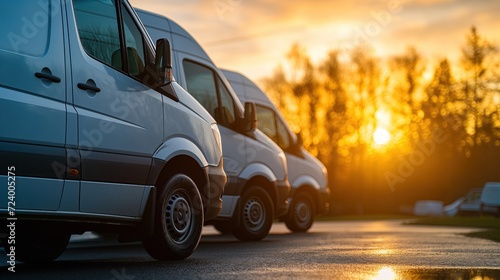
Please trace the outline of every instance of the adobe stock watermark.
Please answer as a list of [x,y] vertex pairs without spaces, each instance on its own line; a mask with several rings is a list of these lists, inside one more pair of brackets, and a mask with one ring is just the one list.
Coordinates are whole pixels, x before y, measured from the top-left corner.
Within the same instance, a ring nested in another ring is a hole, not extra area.
[[244,0],[213,0],[212,3],[213,6],[218,15],[219,19],[224,20],[225,20],[228,14],[233,12],[240,6],[243,1]]
[[387,182],[392,192],[396,191],[395,190],[395,186],[399,183],[403,183],[415,172],[416,168],[424,164],[425,160],[433,154],[436,150],[437,145],[445,142],[449,136],[441,129],[434,132],[431,139],[427,139],[417,143],[415,150],[411,154],[404,156],[399,157],[400,164],[398,165],[397,172],[386,172],[384,175]]
[[35,3],[40,9],[34,13],[30,18],[25,16],[21,18],[19,23],[21,27],[20,33],[8,32],[7,37],[14,51],[19,52],[21,45],[28,45],[31,39],[37,36],[41,29],[47,27],[50,21],[50,18],[59,15],[61,7],[59,4],[63,1],[69,1],[67,0],[61,0],[57,1],[56,0],[57,4],[51,5],[49,0],[40,0]]
[[[251,163],[256,159],[258,155],[266,152],[263,145],[248,145],[244,140],[238,144],[237,149],[237,159],[225,158],[224,169],[231,174],[240,174],[243,170],[243,168],[247,166],[247,163]],[[242,161],[240,163],[238,159]]]
[[346,50],[350,50],[355,47],[361,45],[372,45],[374,39],[382,33],[383,29],[389,26],[392,21],[394,16],[401,13],[404,8],[404,4],[409,1],[395,0],[391,0],[386,3],[385,8],[377,11],[373,11],[370,13],[372,19],[364,24],[363,28],[357,27],[354,31],[354,39],[349,43],[344,43],[341,49]]

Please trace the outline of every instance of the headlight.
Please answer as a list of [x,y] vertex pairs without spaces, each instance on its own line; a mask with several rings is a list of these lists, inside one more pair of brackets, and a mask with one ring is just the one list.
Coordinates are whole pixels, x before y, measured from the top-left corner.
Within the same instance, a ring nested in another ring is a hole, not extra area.
[[211,125],[212,131],[213,133],[217,144],[219,149],[220,154],[222,154],[222,147],[220,131],[219,132],[218,126],[217,124],[213,124]]
[[288,178],[288,170],[286,156],[284,152],[282,151],[281,150],[278,154],[279,157],[281,161],[284,168],[285,174],[285,180],[289,179]]

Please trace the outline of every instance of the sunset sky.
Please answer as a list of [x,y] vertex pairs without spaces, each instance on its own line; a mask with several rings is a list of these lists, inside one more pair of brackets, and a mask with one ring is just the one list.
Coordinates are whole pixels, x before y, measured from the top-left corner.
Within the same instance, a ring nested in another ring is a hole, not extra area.
[[414,45],[422,53],[426,60],[431,61],[447,57],[453,60],[458,60],[465,41],[465,35],[474,24],[481,34],[497,45],[500,45],[500,0],[371,0],[349,1],[327,0],[290,0],[286,1],[264,0],[129,0],[136,7],[162,14],[174,20],[188,31],[204,48],[218,66],[242,72],[256,81],[271,74],[274,68],[285,60],[285,55],[293,43],[299,43],[306,48],[310,57],[316,62],[324,58],[330,49],[338,49],[347,50],[358,43],[371,43],[376,55],[382,58],[403,53],[409,45]]

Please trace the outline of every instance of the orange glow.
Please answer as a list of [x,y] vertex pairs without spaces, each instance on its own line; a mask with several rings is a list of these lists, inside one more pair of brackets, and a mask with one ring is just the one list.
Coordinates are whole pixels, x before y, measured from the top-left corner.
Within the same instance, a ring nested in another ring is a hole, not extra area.
[[390,134],[386,129],[382,128],[377,128],[375,132],[374,133],[373,138],[376,144],[379,145],[383,145],[387,144],[390,140],[391,138]]
[[[133,6],[162,14],[171,18],[190,32],[202,45],[217,65],[241,71],[255,79],[270,75],[277,63],[277,58],[281,57],[294,42],[301,42],[309,50],[308,54],[316,60],[328,49],[342,49],[348,51],[356,45],[363,43],[373,46],[379,56],[389,57],[404,50],[406,46],[419,42],[419,49],[429,57],[449,56],[454,60],[459,59],[461,52],[459,46],[463,41],[463,33],[467,26],[463,22],[473,22],[479,25],[487,37],[499,42],[500,35],[497,31],[500,27],[500,21],[496,18],[498,7],[496,1],[465,1],[459,2],[430,0],[413,2],[409,4],[405,1],[331,1],[321,0],[313,5],[306,1],[236,1],[228,0],[206,1],[179,1],[174,5],[161,1],[151,1],[129,0]],[[448,24],[438,25],[433,22],[445,22]],[[392,3],[400,3],[395,7],[391,7]],[[462,11],[481,11],[467,13]]]
[[374,280],[395,280],[397,277],[397,275],[392,268],[388,267],[384,267],[378,271],[377,276],[376,276],[370,279]]

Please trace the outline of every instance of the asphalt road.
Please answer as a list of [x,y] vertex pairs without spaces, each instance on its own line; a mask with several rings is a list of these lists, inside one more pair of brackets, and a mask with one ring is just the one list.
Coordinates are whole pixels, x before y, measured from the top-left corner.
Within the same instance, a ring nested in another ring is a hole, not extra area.
[[478,229],[464,228],[415,226],[402,225],[402,221],[365,221],[361,222],[317,222],[308,234],[292,234],[281,224],[275,224],[267,238],[259,242],[240,242],[229,235],[218,235],[212,227],[205,227],[202,240],[196,252],[186,260],[174,262],[159,262],[149,257],[140,244],[119,244],[110,240],[90,240],[86,238],[76,238],[57,261],[46,265],[31,266],[16,264],[16,273],[7,272],[7,258],[5,252],[0,249],[0,279],[103,279],[126,280],[149,279],[339,279],[484,279],[500,279],[500,244],[490,241],[462,236],[461,233],[476,231]]

